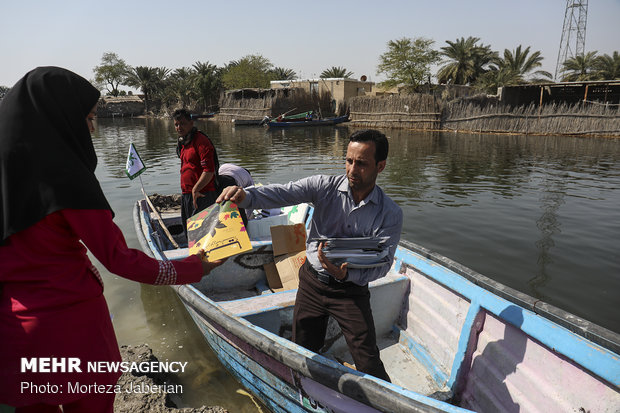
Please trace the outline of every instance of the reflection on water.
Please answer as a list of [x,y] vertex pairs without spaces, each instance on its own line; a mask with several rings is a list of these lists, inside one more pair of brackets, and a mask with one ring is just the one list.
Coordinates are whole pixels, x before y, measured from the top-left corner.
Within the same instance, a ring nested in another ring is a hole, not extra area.
[[551,175],[545,175],[540,185],[542,190],[540,200],[540,207],[542,213],[536,224],[540,232],[540,239],[536,241],[535,245],[540,251],[537,262],[538,266],[538,270],[534,277],[527,281],[532,290],[530,294],[542,300],[546,300],[546,298],[542,293],[540,288],[546,284],[550,275],[547,271],[547,267],[553,264],[554,260],[552,250],[555,245],[554,237],[561,232],[561,223],[558,216],[561,207],[564,202],[566,184],[563,177],[555,177]]
[[[403,209],[405,219],[402,237],[436,251],[500,282],[616,331],[620,331],[620,312],[608,310],[617,307],[620,289],[620,141],[608,139],[443,133],[417,133],[390,129],[390,153],[387,166],[377,181]],[[193,360],[193,374],[181,379],[189,384],[183,401],[191,400],[191,404],[221,404],[234,411],[256,411],[254,404],[236,392],[236,382],[221,369],[171,291],[165,288],[145,287],[109,275],[106,282],[106,293],[115,317],[115,326],[121,343],[150,342],[169,357]],[[285,182],[318,173],[337,174],[344,172],[344,156],[350,130],[347,126],[277,130],[273,131],[260,127],[235,127],[210,121],[202,121],[196,124],[212,138],[222,162],[234,162],[249,169],[257,182]],[[139,181],[130,182],[123,173],[129,142],[133,141],[148,169],[142,176],[146,192],[172,193],[179,191],[179,162],[175,150],[174,128],[170,121],[137,119],[116,120],[100,119],[94,139],[99,159],[98,176],[116,214],[115,220],[123,230],[131,246],[138,247],[131,216],[132,205],[140,196]]]

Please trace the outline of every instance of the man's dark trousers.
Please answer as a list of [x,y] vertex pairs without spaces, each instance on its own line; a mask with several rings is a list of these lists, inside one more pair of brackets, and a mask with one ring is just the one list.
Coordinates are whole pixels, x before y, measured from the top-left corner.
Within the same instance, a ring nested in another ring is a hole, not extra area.
[[360,286],[350,282],[341,283],[333,279],[328,284],[320,281],[308,262],[299,269],[299,284],[294,311],[293,330],[293,341],[298,344],[312,351],[317,352],[323,347],[328,321],[330,315],[338,322],[353,358],[357,370],[385,380],[391,381],[379,356],[379,350],[376,343],[376,334],[370,304],[370,293],[367,285]]

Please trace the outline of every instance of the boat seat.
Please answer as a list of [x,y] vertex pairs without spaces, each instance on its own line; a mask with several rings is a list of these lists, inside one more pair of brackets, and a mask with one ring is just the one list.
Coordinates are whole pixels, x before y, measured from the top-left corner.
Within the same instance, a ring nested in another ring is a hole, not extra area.
[[293,306],[295,302],[295,297],[298,289],[294,289],[270,294],[265,294],[258,296],[245,299],[228,301],[217,302],[217,304],[225,310],[237,316],[244,317],[250,315]]
[[[397,316],[401,303],[402,298],[408,285],[409,280],[401,274],[390,272],[385,276],[375,281],[370,284],[371,293],[375,295],[372,301],[377,303],[376,308],[372,310],[380,317],[384,315],[390,320],[394,320]],[[289,307],[294,305],[297,289],[293,289],[269,294],[262,294],[262,295],[245,299],[217,302],[217,304],[227,311],[235,315],[243,317],[250,315],[274,310]],[[390,330],[392,325],[390,322],[389,328]],[[388,305],[387,302],[395,304]],[[398,300],[394,300],[397,296]]]
[[187,258],[189,255],[189,250],[186,246],[185,248],[181,248],[169,250],[164,250],[163,252],[165,257],[169,260],[179,260]]

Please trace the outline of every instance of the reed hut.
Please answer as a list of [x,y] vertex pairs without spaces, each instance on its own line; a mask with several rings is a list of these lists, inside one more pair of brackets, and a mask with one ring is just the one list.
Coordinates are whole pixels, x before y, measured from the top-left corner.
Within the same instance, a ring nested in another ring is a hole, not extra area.
[[526,106],[530,104],[536,104],[543,105],[564,103],[573,105],[579,103],[594,103],[610,105],[616,105],[620,104],[620,80],[611,80],[609,81],[593,81],[529,84],[513,86],[506,86],[498,88],[498,94],[501,102],[513,106]]
[[284,89],[242,89],[226,91],[221,95],[219,102],[220,111],[215,119],[228,123],[234,119],[245,120],[262,120],[265,116],[274,117],[284,113],[298,113],[312,110],[317,111],[324,117],[332,116],[330,93],[310,93],[300,88],[288,88]]
[[126,96],[120,96],[116,97],[112,96],[104,96],[99,99],[97,107],[97,117],[105,118],[110,117],[131,117],[140,116],[145,114],[145,105],[143,99],[136,95],[130,95]]

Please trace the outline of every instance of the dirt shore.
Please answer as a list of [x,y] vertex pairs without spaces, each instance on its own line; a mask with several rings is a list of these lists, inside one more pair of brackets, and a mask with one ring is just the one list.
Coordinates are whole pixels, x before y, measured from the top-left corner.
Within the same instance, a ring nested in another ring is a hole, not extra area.
[[[166,413],[229,413],[222,406],[204,406],[197,408],[177,408],[168,393],[167,389],[174,389],[177,384],[174,376],[167,373],[152,373],[127,372],[122,374],[118,382],[122,390],[116,396],[114,407],[114,413],[134,413],[143,412]],[[151,349],[145,344],[135,346],[121,346],[120,350],[123,361],[131,363],[158,362]]]

